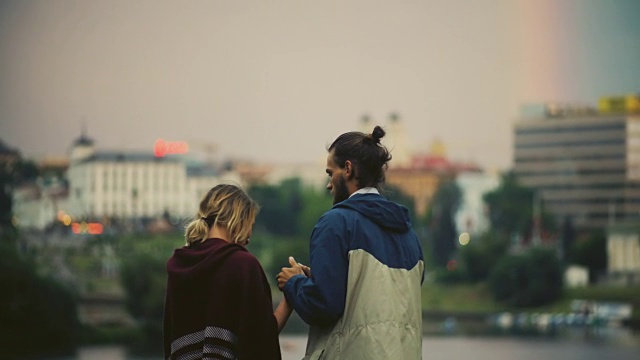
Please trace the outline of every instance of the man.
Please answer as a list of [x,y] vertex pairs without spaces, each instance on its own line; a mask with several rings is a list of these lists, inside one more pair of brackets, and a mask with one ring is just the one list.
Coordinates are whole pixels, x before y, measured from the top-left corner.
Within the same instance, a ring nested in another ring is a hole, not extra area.
[[371,135],[351,131],[338,137],[328,149],[327,168],[329,182],[327,186],[334,198],[334,206],[321,217],[313,230],[310,241],[310,269],[298,264],[290,257],[291,267],[283,268],[277,277],[279,287],[295,310],[310,327],[305,359],[419,359],[421,355],[422,331],[421,302],[421,285],[424,278],[424,264],[421,246],[411,226],[407,209],[382,197],[378,190],[384,182],[384,173],[391,156],[380,140],[386,133],[377,125]]

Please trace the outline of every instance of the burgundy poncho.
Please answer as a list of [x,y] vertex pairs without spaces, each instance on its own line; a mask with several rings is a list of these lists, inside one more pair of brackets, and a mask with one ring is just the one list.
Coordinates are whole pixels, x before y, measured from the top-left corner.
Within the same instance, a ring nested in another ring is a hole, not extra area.
[[166,359],[197,359],[204,358],[227,359],[281,359],[278,337],[277,323],[273,313],[271,291],[263,270],[257,259],[242,246],[237,244],[232,244],[220,239],[214,238],[175,250],[167,264],[168,280],[164,316],[164,350]]

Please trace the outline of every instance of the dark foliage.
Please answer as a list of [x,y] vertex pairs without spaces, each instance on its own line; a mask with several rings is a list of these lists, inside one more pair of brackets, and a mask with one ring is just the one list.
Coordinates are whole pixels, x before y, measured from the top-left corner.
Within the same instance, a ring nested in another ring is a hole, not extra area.
[[66,288],[52,279],[40,276],[35,273],[33,265],[21,257],[10,244],[2,244],[0,248],[0,283],[3,289],[0,299],[0,347],[3,359],[15,359],[36,358],[42,356],[58,356],[72,354],[77,344],[80,326],[76,308],[76,297]]
[[143,341],[129,345],[138,353],[150,352],[162,348],[162,325],[164,309],[164,297],[166,290],[166,274],[165,265],[167,259],[162,259],[149,253],[139,252],[127,257],[123,264],[121,272],[122,283],[126,293],[126,306],[130,313],[139,322],[143,335]]
[[571,258],[572,262],[587,267],[589,270],[589,281],[592,283],[596,283],[598,275],[606,271],[608,263],[606,246],[607,242],[606,235],[601,231],[588,234],[585,239],[576,240],[576,242],[573,246],[571,252]]
[[431,256],[434,263],[437,267],[446,267],[448,262],[453,258],[456,250],[457,231],[454,218],[461,200],[461,191],[457,184],[453,181],[447,181],[441,185],[435,195],[430,209],[427,215],[428,236],[428,240],[431,250]]
[[497,189],[484,195],[484,200],[488,207],[489,211],[489,218],[492,230],[503,233],[510,236],[515,233],[523,235],[525,238],[531,231],[533,196],[534,194],[532,190],[520,185],[516,177],[513,173],[507,173],[502,177],[500,185]]
[[248,192],[250,196],[259,203],[261,207],[261,211],[256,221],[256,229],[264,229],[268,232],[277,235],[295,235],[299,233],[299,217],[303,204],[301,183],[299,179],[291,179],[282,182],[279,186],[263,185],[256,185],[251,187]]
[[491,271],[501,257],[505,256],[509,246],[508,238],[499,234],[491,233],[487,233],[476,239],[472,239],[470,243],[460,249],[459,255],[461,266],[465,275],[465,279],[471,282],[478,282],[487,280]]
[[561,297],[563,284],[562,279],[563,270],[560,261],[556,258],[555,250],[542,248],[533,248],[521,255],[511,255],[501,258],[489,275],[489,285],[495,300],[506,304],[506,305],[520,308],[542,306],[553,302]]

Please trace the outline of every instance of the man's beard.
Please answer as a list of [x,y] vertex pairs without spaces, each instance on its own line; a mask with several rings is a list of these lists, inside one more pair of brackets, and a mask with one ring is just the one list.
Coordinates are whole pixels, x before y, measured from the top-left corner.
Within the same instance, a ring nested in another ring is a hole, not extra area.
[[349,194],[346,183],[346,180],[341,176],[334,186],[334,198],[333,203],[334,205],[345,200],[349,198]]

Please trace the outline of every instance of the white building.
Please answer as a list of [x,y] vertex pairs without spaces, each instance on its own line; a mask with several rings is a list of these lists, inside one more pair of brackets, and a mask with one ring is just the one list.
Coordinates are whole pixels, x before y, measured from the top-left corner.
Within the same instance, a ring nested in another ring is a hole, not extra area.
[[201,163],[193,163],[184,155],[172,155],[157,157],[150,153],[96,152],[93,141],[82,135],[73,145],[67,178],[69,182],[69,208],[67,212],[77,218],[88,218],[99,219],[103,217],[111,217],[125,219],[152,218],[161,216],[167,213],[174,217],[183,218],[194,216],[203,195],[212,187],[220,183],[234,183],[242,186],[239,176],[231,172],[222,172],[215,168]]
[[68,197],[66,191],[61,184],[55,184],[51,186],[46,186],[40,183],[35,183],[31,184],[25,184],[15,189],[13,193],[13,203],[12,210],[17,226],[21,228],[42,230],[53,223],[57,219],[59,210],[68,208]]
[[626,223],[612,224],[607,227],[607,252],[608,262],[607,277],[610,282],[627,285],[640,283],[640,223],[636,222],[624,222]]
[[476,235],[488,230],[490,226],[486,206],[483,199],[484,194],[493,190],[498,187],[500,180],[498,173],[468,172],[462,172],[456,176],[456,182],[462,193],[460,205],[455,217],[456,226],[459,232],[466,232],[472,235]]
[[283,164],[278,164],[277,166],[273,166],[270,171],[266,176],[266,180],[268,184],[276,185],[287,179],[296,178],[300,179],[303,186],[307,188],[311,188],[320,191],[326,188],[328,180],[325,170],[326,170],[326,162],[319,161],[315,163]]

